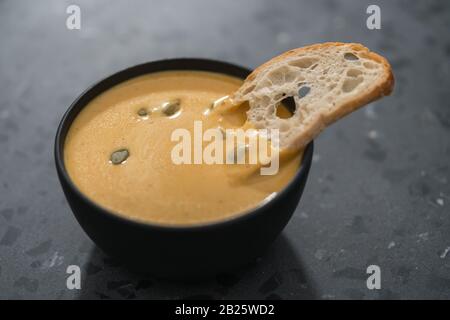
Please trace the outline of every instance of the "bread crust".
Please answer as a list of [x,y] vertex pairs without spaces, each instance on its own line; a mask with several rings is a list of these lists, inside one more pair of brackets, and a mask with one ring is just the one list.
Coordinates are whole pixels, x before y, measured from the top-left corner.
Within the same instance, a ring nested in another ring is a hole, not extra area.
[[371,51],[363,45],[356,43],[328,42],[325,43],[315,44],[287,51],[273,58],[256,68],[245,80],[243,86],[247,85],[256,79],[259,74],[266,71],[274,65],[286,59],[311,51],[317,51],[333,47],[346,46],[356,52],[362,57],[376,62],[381,64],[383,72],[381,77],[372,85],[370,90],[361,92],[357,96],[329,112],[319,112],[304,128],[299,136],[294,139],[292,144],[285,148],[290,149],[296,149],[303,148],[323,130],[327,126],[338,120],[344,116],[369,103],[382,97],[391,94],[393,90],[395,81],[392,69],[387,59],[376,53]]

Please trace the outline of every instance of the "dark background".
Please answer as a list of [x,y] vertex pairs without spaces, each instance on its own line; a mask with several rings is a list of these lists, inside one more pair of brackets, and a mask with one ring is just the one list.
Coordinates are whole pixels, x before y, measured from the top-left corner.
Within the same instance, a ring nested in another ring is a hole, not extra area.
[[[0,298],[187,298],[322,298],[326,299],[355,298],[450,298],[450,91],[450,2],[444,1],[250,1],[8,1],[0,0]],[[323,41],[345,41],[360,42],[387,57],[393,65],[396,81],[394,94],[355,113],[333,126],[317,139],[313,167],[300,205],[281,237],[275,242],[266,255],[244,270],[193,283],[168,282],[127,272],[119,263],[100,252],[79,227],[68,207],[57,179],[53,159],[53,139],[59,120],[72,101],[89,85],[112,73],[134,64],[170,57],[207,57],[254,67],[287,49]],[[82,291],[66,290],[66,269],[69,264],[79,264],[82,269]],[[66,30],[66,6],[73,3],[81,6],[82,28],[78,31]],[[365,23],[368,4],[378,4],[381,8],[382,30],[367,30]],[[371,264],[380,265],[382,275],[382,290],[366,289],[366,267]]]

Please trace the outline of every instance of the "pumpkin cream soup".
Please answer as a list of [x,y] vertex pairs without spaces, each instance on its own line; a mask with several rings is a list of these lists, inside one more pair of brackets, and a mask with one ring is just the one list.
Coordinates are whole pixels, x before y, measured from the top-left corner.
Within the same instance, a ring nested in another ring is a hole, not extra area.
[[[281,190],[287,185],[298,169],[301,159],[301,153],[282,157],[278,172],[273,175],[262,175],[250,165],[234,164],[175,164],[171,156],[173,148],[178,143],[171,140],[171,135],[177,129],[184,128],[194,135],[194,123],[200,121],[204,130],[211,128],[230,129],[242,127],[246,119],[246,108],[213,108],[221,103],[243,83],[241,79],[215,73],[195,71],[167,71],[137,77],[109,89],[90,102],[77,116],[70,128],[64,145],[64,162],[70,177],[76,186],[90,199],[103,207],[124,216],[141,221],[164,224],[179,225],[197,224],[221,220],[246,212]],[[282,106],[277,112],[284,117],[290,113]]]

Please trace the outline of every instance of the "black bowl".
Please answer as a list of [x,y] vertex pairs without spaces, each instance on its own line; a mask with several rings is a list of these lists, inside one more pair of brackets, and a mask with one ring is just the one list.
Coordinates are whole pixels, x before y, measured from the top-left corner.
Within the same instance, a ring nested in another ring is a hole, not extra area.
[[202,59],[170,59],[142,64],[119,72],[97,83],[79,96],[64,115],[57,131],[55,143],[55,158],[57,173],[65,195],[76,218],[89,237],[104,251],[132,268],[159,276],[181,278],[205,276],[225,271],[244,265],[261,255],[283,229],[295,210],[302,194],[311,164],[313,152],[313,141],[308,145],[298,171],[289,184],[272,199],[243,214],[227,220],[192,226],[167,226],[149,223],[138,222],[109,211],[93,202],[78,190],[69,177],[63,161],[64,143],[68,130],[78,113],[93,99],[103,92],[120,83],[140,75],[167,70],[198,70],[215,72],[244,78],[250,73],[249,69],[227,63]]

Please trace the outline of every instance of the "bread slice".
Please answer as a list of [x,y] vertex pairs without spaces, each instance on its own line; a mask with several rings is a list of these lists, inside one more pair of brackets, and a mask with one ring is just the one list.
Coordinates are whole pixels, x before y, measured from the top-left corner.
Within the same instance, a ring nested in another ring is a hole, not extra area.
[[[381,56],[370,51],[360,44],[329,42],[331,43],[316,44],[288,51],[272,59],[255,69],[231,98],[232,104],[239,104],[248,101],[250,106],[247,116],[247,122],[253,127],[258,128],[279,129],[279,149],[297,150],[302,148],[318,135],[325,127],[368,103],[392,92],[394,84],[394,77],[390,66],[387,60]],[[293,97],[295,104],[295,111],[289,119],[277,117],[277,108],[287,97]]]

